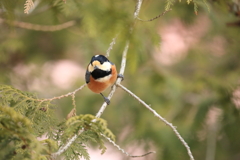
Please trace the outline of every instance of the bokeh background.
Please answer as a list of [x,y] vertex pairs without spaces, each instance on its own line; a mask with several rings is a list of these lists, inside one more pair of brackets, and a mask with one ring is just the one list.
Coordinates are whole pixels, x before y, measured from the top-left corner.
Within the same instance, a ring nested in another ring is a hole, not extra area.
[[[188,4],[184,1],[173,1],[172,11],[153,21],[134,23],[133,15],[136,1],[108,0],[103,1],[83,0],[34,0],[34,8],[30,10],[28,15],[24,13],[25,0],[0,0],[0,83],[10,85],[21,90],[32,92],[37,94],[39,98],[49,98],[65,94],[74,90],[85,83],[84,79],[85,69],[91,57],[96,54],[105,54],[113,38],[117,36],[116,43],[111,51],[109,59],[116,64],[119,70],[122,54],[126,40],[130,41],[126,67],[125,80],[121,83],[141,98],[162,116],[174,125],[189,145],[196,160],[240,160],[240,118],[239,114],[240,104],[240,0],[222,0],[194,1],[198,6],[198,15],[195,14],[193,3]],[[161,122],[129,95],[118,89],[102,117],[108,122],[108,126],[116,136],[116,142],[128,152],[134,155],[140,155],[150,151],[156,151],[156,153],[139,159],[140,160],[184,160],[189,159],[186,150],[170,128]],[[77,114],[96,114],[103,102],[102,97],[85,88],[76,94]],[[166,1],[144,0],[140,13],[140,18],[146,20],[155,17],[163,12],[165,8]],[[113,160],[131,159],[121,153],[110,144],[107,144],[108,148],[107,152],[103,155],[93,146],[88,147],[93,160]],[[64,119],[73,107],[71,98],[66,98],[54,101],[57,107],[56,112],[59,119]],[[133,27],[133,31],[130,36],[129,29]],[[69,26],[64,28],[64,23],[69,23]],[[103,94],[108,95],[109,90]]]

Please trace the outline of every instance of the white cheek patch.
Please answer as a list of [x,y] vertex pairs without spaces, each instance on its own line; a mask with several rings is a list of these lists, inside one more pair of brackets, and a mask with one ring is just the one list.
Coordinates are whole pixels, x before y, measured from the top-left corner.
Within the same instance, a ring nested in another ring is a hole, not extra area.
[[93,57],[98,57],[100,55],[96,55]]
[[111,63],[109,62],[104,62],[104,63],[98,66],[97,67],[102,70],[106,71],[110,71],[111,69]]
[[106,77],[96,79],[96,81],[100,82],[104,82],[108,81],[111,77],[113,75],[109,74],[111,75],[105,76]]

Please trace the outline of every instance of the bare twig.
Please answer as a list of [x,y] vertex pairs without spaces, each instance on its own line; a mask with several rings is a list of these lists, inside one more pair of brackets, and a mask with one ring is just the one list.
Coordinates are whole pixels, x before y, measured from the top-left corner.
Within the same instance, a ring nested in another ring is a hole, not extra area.
[[194,158],[191,152],[190,148],[183,138],[181,136],[177,130],[175,126],[172,125],[172,123],[170,123],[162,117],[154,110],[142,100],[137,96],[125,87],[119,83],[118,82],[117,86],[124,90],[124,91],[128,93],[138,101],[149,110],[154,114],[154,116],[158,117],[159,119],[160,120],[170,127],[174,132],[175,134],[181,142],[185,147],[187,150],[189,156],[191,160],[194,160]]
[[57,31],[68,28],[76,24],[76,21],[72,20],[73,21],[69,21],[65,23],[57,25],[41,25],[28,23],[24,22],[16,21],[11,21],[0,18],[0,22],[4,22],[8,24],[16,26],[22,28],[31,30],[40,31],[51,31],[49,32]]
[[152,153],[157,153],[154,151],[148,152],[142,155],[132,155],[127,152],[118,145],[108,137],[105,135],[101,133],[100,134],[105,138],[119,150],[123,153],[129,157],[135,158],[139,157],[143,157],[148,155]]
[[[82,90],[87,84],[86,83],[84,84],[72,92],[67,93],[67,94],[56,97],[55,97],[48,99],[39,99],[38,101],[44,102],[45,101],[50,101],[60,99],[66,97],[75,95],[77,91],[78,92],[80,90]],[[76,102],[73,102],[73,106],[75,103]]]
[[143,0],[138,0],[134,14],[134,19],[138,19],[137,18],[139,14],[142,3]]
[[106,52],[106,55],[104,56],[109,57],[110,51],[112,50],[113,46],[116,42],[116,40],[118,36],[118,34],[116,37],[112,39],[112,42],[111,42],[109,47]]
[[67,116],[67,120],[68,119],[72,117],[76,116],[77,109],[76,108],[75,94],[73,94],[71,95],[72,99],[72,102],[73,108],[69,113]]
[[[123,52],[121,64],[121,68],[120,69],[119,74],[124,75],[124,73],[126,65],[127,54],[129,46],[129,41],[127,41],[125,47],[124,51]],[[117,85],[119,83],[123,80],[120,78],[118,78],[116,82]]]
[[165,10],[164,12],[157,16],[151,19],[147,20],[143,20],[138,17],[136,18],[139,20],[145,22],[149,22],[154,20],[164,15],[168,12],[172,10],[173,9],[168,9],[170,10]]

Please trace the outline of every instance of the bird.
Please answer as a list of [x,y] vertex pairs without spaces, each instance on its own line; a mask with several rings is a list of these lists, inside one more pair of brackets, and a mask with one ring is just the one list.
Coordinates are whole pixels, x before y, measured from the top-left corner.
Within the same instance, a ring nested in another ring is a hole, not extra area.
[[101,94],[101,95],[104,99],[104,100],[108,105],[110,104],[110,100],[101,93],[106,90],[109,87],[113,85],[118,77],[123,77],[120,75],[118,75],[116,67],[112,62],[108,60],[108,58],[103,55],[94,55],[91,59],[91,60],[87,67],[85,76],[85,80],[89,89],[93,92],[96,93]]

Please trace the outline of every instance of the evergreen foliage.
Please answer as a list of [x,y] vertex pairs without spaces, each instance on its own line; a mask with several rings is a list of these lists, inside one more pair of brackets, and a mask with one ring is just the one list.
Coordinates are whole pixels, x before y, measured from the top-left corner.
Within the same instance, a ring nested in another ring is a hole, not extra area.
[[1,123],[0,128],[0,145],[2,149],[1,148],[0,154],[3,159],[42,159],[42,154],[45,149],[41,142],[36,139],[35,134],[32,128],[32,123],[29,119],[15,111],[12,107],[7,106],[3,106],[1,105],[0,109],[1,113],[0,122]]
[[[0,85],[0,145],[2,149],[0,152],[0,156],[6,159],[34,159],[39,160],[51,158],[51,154],[57,151],[60,146],[64,144],[73,136],[81,130],[84,131],[71,146],[64,153],[67,159],[79,159],[81,156],[88,160],[90,159],[86,147],[87,144],[92,144],[89,142],[94,142],[98,145],[103,154],[106,150],[104,143],[104,139],[101,135],[102,133],[113,140],[115,139],[114,135],[107,127],[106,121],[100,118],[95,119],[95,116],[89,114],[76,116],[70,118],[59,123],[55,117],[54,112],[54,108],[50,101],[51,100],[39,100],[35,95],[21,91],[10,86],[4,85]],[[43,136],[45,140],[37,140]]]
[[24,13],[27,13],[28,14],[30,9],[34,6],[34,4],[32,0],[26,0],[26,3],[24,5]]
[[35,125],[32,125],[33,128],[36,135],[37,136],[42,136],[45,132],[49,133],[52,137],[52,133],[55,128],[56,125],[54,117],[55,117],[54,112],[54,108],[50,101],[45,101],[37,99],[36,95],[30,93],[24,92],[21,91],[10,86],[2,85],[0,87],[1,96],[1,100],[2,106],[9,106],[11,107],[18,113],[25,116]]

